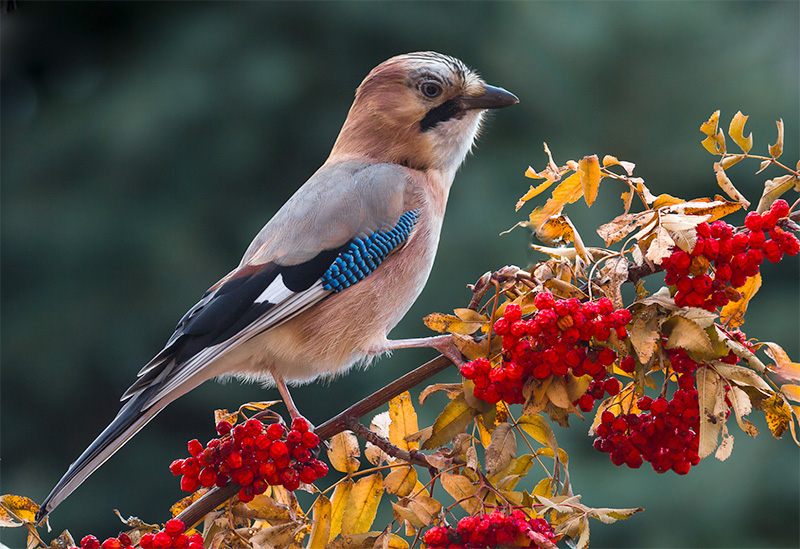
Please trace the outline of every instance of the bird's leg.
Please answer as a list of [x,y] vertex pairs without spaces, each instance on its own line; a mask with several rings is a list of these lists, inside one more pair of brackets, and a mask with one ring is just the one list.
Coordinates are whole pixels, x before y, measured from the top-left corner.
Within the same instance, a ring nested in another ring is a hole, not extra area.
[[292,399],[288,387],[282,377],[273,374],[273,378],[276,384],[278,390],[289,413],[292,418],[300,418],[305,419],[300,413]]
[[388,340],[386,346],[380,351],[388,351],[397,349],[426,347],[433,348],[437,350],[454,364],[459,367],[464,364],[463,356],[453,342],[451,335],[447,334],[445,335],[422,338],[417,338],[394,340]]

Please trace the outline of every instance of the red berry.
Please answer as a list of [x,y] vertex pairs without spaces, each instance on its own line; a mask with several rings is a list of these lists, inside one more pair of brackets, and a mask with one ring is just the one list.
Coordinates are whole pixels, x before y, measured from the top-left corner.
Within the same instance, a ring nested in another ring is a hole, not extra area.
[[172,462],[169,467],[171,473],[175,476],[182,474],[182,470],[184,463],[184,459],[177,459]]
[[298,417],[299,418],[294,418],[291,425],[291,429],[298,432],[303,433],[309,431],[309,424],[304,418]]
[[191,456],[198,457],[203,451],[203,445],[196,439],[192,439],[194,440],[189,441],[187,447],[188,445],[188,450]]
[[216,428],[218,435],[224,436],[230,433],[232,426],[230,422],[224,420],[217,423]]
[[618,379],[612,377],[607,379],[606,379],[603,385],[606,393],[607,393],[611,396],[615,396],[620,392],[621,388],[621,384]]
[[108,538],[101,544],[101,549],[120,549],[123,547],[121,542],[116,538]]
[[172,543],[172,537],[165,532],[162,531],[155,534],[153,541],[153,547],[157,549],[167,549],[171,547]]
[[141,549],[152,549],[153,547],[155,534],[151,533],[146,533],[141,536],[139,544]]
[[271,439],[275,441],[284,437],[285,431],[284,424],[275,422],[269,425],[266,430],[267,436]]
[[505,306],[503,317],[507,322],[512,323],[520,319],[521,317],[521,309],[519,305],[514,303],[510,303]]
[[189,537],[184,534],[180,534],[173,537],[172,542],[172,549],[185,549],[189,547]]
[[184,532],[185,530],[185,526],[183,522],[179,519],[169,519],[165,524],[164,531],[168,534],[173,537]]
[[100,549],[100,543],[98,539],[93,535],[88,535],[80,540],[80,545],[82,549]]

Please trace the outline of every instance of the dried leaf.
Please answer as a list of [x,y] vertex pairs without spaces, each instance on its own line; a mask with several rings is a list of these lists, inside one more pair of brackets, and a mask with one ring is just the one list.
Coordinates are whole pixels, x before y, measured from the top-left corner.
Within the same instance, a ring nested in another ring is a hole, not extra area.
[[583,192],[584,199],[589,207],[593,204],[597,196],[601,177],[599,160],[597,155],[584,156],[586,157],[579,161],[579,171]]
[[771,392],[771,388],[757,373],[750,369],[742,366],[729,364],[718,361],[713,362],[714,370],[720,375],[726,379],[740,384],[754,387],[764,392]]
[[460,383],[436,383],[426,387],[420,392],[419,401],[420,405],[424,404],[428,397],[437,392],[444,391],[451,400],[457,397],[461,393],[463,392],[463,385]]
[[786,398],[796,402],[800,402],[800,386],[793,384],[785,384],[781,386],[781,391]]
[[749,396],[741,389],[735,386],[731,386],[728,392],[728,398],[731,403],[731,407],[734,411],[738,423],[741,429],[750,436],[754,437],[758,434],[758,430],[751,422],[743,417],[747,415],[751,412],[752,408],[751,402]]
[[657,305],[651,304],[635,313],[630,332],[630,339],[636,353],[639,358],[640,363],[647,364],[655,352],[660,338],[660,328],[665,318],[659,313],[659,309]]
[[[489,356],[489,339],[485,338],[477,340],[472,336],[464,335],[457,333],[452,333],[452,341],[461,354],[469,360],[474,360],[478,358]],[[488,324],[484,324],[481,329],[484,330]],[[500,338],[496,338],[496,341],[501,341]],[[486,329],[484,333],[489,332]],[[501,348],[498,345],[497,350]]]
[[324,496],[320,496],[315,503],[312,509],[313,523],[310,534],[307,549],[322,549],[329,543],[332,523],[332,505],[330,500]]
[[737,289],[742,297],[737,301],[731,301],[722,308],[720,312],[720,319],[723,326],[734,328],[741,326],[745,320],[745,315],[749,302],[761,287],[761,277],[760,273],[756,273],[753,277],[748,277],[744,285]]
[[589,516],[597,519],[606,524],[611,524],[619,520],[624,520],[639,512],[644,510],[641,508],[614,509],[610,508],[599,508],[595,509],[589,509],[588,514]]
[[657,214],[649,209],[648,211],[631,214],[627,213],[618,216],[611,221],[599,227],[596,232],[605,242],[606,246],[610,246],[624,238],[633,231],[647,223],[653,221]]
[[681,316],[673,316],[664,325],[664,330],[668,335],[668,339],[665,347],[668,349],[680,348],[690,352],[705,354],[709,354],[713,353],[713,347],[710,338],[704,329],[696,322]]
[[759,348],[763,348],[766,353],[775,363],[771,370],[785,379],[800,381],[800,364],[792,362],[787,353],[777,344],[770,342],[760,342]]
[[352,488],[342,519],[341,530],[342,535],[352,535],[364,533],[369,531],[376,516],[378,507],[384,492],[382,473],[378,472],[372,475],[359,479]]
[[728,177],[723,168],[717,164],[716,166],[715,173],[717,182],[721,189],[732,199],[740,203],[746,208],[750,206],[750,202],[736,189],[732,182]]
[[[784,399],[778,393],[762,402],[762,406],[765,412],[767,424],[771,432],[775,438],[781,438],[787,427],[792,422],[791,413],[791,409]],[[786,384],[780,390],[785,394]]]
[[772,158],[776,159],[780,157],[783,152],[784,136],[784,124],[782,118],[776,122],[778,131],[778,135],[777,140],[775,144],[769,146],[769,153]]
[[738,155],[726,155],[720,160],[720,164],[725,171],[745,158],[745,156],[740,154]]
[[743,135],[743,129],[748,117],[742,114],[739,110],[734,116],[729,127],[728,133],[735,143],[742,149],[744,153],[748,153],[752,147],[753,143],[752,132],[746,139]]
[[672,248],[675,244],[675,242],[667,230],[660,226],[655,228],[655,235],[648,245],[645,257],[652,262],[660,265],[664,258],[668,257],[672,252]]
[[734,440],[733,436],[729,434],[725,433],[722,437],[719,445],[715,453],[715,458],[721,461],[725,461],[731,454],[733,446]]
[[516,453],[516,437],[511,425],[507,423],[502,423],[496,427],[491,436],[491,443],[486,449],[485,457],[486,471],[490,474],[503,469],[508,465]]
[[712,370],[706,367],[697,368],[695,376],[699,400],[700,420],[699,445],[698,454],[701,459],[711,454],[716,448],[719,442],[719,437],[724,417],[720,418],[715,413],[718,401],[724,401],[724,390],[721,378]]
[[476,488],[469,479],[462,475],[444,472],[440,478],[444,490],[465,510],[470,514],[476,513],[480,505],[479,501],[474,497],[476,493]]
[[759,213],[763,213],[770,209],[771,205],[786,192],[793,188],[799,180],[792,175],[785,175],[765,182],[765,187],[756,210]]
[[387,475],[384,481],[384,486],[387,492],[401,497],[405,497],[411,494],[417,483],[417,474],[415,469],[409,466],[397,468]]
[[35,516],[39,507],[34,501],[27,497],[10,494],[0,495],[0,526],[9,527],[15,527],[22,526],[24,521],[31,523],[35,523]]
[[405,440],[406,436],[418,431],[417,413],[414,409],[411,399],[410,393],[407,391],[394,398],[389,402],[389,413],[391,421],[389,425],[388,434],[389,441],[396,446],[404,450],[414,450],[419,448],[419,442],[409,442]]
[[448,404],[434,422],[432,433],[422,446],[423,450],[439,448],[450,442],[458,433],[463,431],[476,415],[477,411],[468,406],[463,393],[448,403]]
[[329,441],[328,457],[331,464],[338,471],[349,474],[355,473],[360,468],[360,451],[357,436],[351,431],[344,431],[332,437]]

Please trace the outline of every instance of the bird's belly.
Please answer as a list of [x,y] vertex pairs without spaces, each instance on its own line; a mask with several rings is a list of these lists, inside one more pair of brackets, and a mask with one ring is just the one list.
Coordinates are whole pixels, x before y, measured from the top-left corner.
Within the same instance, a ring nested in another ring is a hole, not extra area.
[[409,239],[405,247],[391,256],[365,279],[328,298],[292,319],[261,334],[238,346],[219,359],[226,363],[222,370],[234,371],[270,384],[272,372],[294,384],[307,383],[318,377],[332,377],[359,363],[368,364],[372,357],[370,353],[385,347],[387,334],[403,317],[421,292],[431,270],[438,240],[438,229],[432,232],[423,225],[422,230]]

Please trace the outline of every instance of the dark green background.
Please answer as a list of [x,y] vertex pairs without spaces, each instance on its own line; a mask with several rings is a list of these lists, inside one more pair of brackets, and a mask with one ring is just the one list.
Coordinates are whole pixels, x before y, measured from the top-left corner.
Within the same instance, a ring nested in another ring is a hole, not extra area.
[[[424,294],[394,333],[394,338],[429,335],[421,320],[426,313],[467,305],[466,286],[487,270],[534,261],[523,230],[499,238],[498,234],[525,216],[512,208],[531,182],[522,175],[529,164],[544,167],[543,140],[561,163],[597,152],[633,161],[652,190],[686,198],[716,194],[711,156],[700,147],[699,124],[720,108],[725,125],[738,109],[748,114],[758,153],[775,140],[775,119],[786,122],[786,160],[798,160],[799,14],[798,2],[208,3],[19,3],[17,11],[2,15],[2,490],[42,500],[70,463],[117,412],[118,398],[144,363],[159,350],[186,309],[237,262],[253,235],[327,156],[359,82],[374,65],[400,52],[431,49],[458,56],[492,82],[519,95],[520,105],[493,113],[475,152],[455,180],[436,265]],[[585,424],[556,435],[570,454],[573,485],[588,506],[644,506],[647,512],[611,527],[592,522],[592,547],[798,547],[798,450],[790,439],[774,440],[758,415],[761,436],[752,441],[734,426],[736,445],[729,461],[705,460],[687,477],[614,467],[605,455],[592,451]],[[172,405],[52,514],[53,530],[108,537],[121,529],[111,509],[152,522],[166,520],[168,505],[182,496],[166,465],[186,455],[185,440],[212,436],[212,409],[278,397],[253,385],[209,383]],[[765,284],[751,308],[745,328],[752,337],[779,342],[798,359],[798,260],[764,267]],[[311,385],[294,391],[299,407],[317,424],[432,356],[425,350],[403,352],[328,385]],[[592,229],[620,212],[620,186],[607,181],[594,209],[577,203],[568,210],[589,245],[602,244]],[[757,202],[764,176],[754,176],[755,163],[743,163],[729,171],[742,193]],[[23,532],[5,530],[0,539],[12,548],[23,545]],[[427,425],[441,401],[433,401],[420,412]],[[538,477],[520,486],[531,490]],[[456,380],[452,370],[441,380]]]

